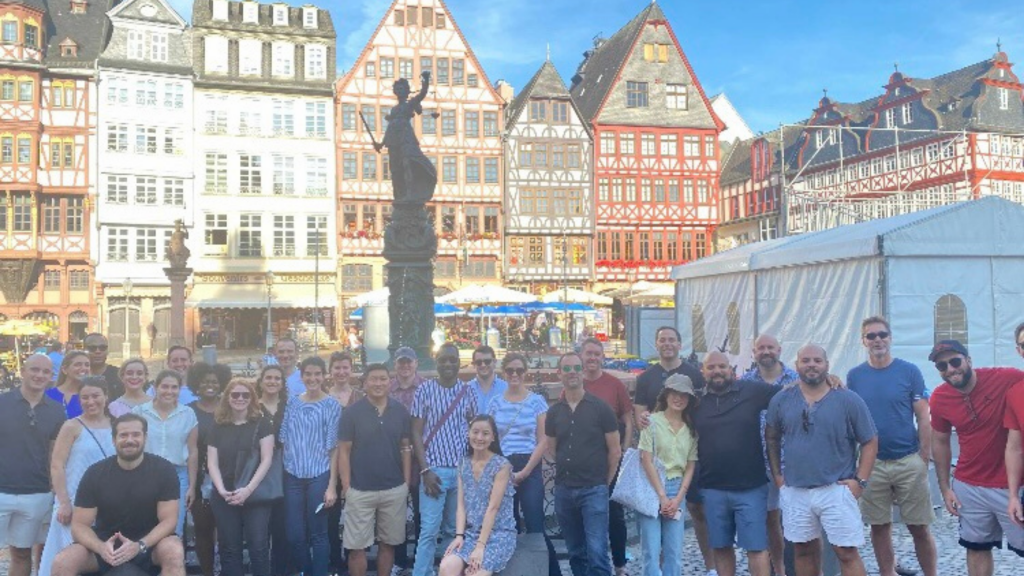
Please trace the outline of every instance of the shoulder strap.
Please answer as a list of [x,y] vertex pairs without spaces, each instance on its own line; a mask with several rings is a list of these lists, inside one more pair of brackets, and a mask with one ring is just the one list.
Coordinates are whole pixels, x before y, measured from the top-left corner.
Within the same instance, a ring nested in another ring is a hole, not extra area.
[[465,394],[469,389],[469,385],[463,384],[462,388],[457,394],[447,409],[430,432],[424,442],[424,449],[425,451],[438,431],[443,427],[454,412]]
[[75,420],[77,420],[84,430],[90,435],[101,451],[101,452],[105,458],[108,456],[105,449],[96,436],[86,424],[82,421],[80,417],[76,417]]

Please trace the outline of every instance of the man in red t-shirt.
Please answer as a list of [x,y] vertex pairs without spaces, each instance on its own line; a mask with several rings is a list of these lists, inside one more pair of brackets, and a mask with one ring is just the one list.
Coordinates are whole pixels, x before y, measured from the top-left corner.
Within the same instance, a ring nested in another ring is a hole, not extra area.
[[[1024,383],[1014,387],[1007,396],[1007,406],[1004,424],[1008,431],[1008,436],[1005,454],[1005,461],[1009,491],[1008,513],[1011,519],[1019,525],[1024,526],[1024,498],[1021,494],[1021,487],[1024,480],[1024,448],[1022,448],[1021,431],[1024,426]],[[1024,358],[1024,322],[1016,327],[1014,334],[1017,352]]]
[[[1008,488],[1004,455],[1007,442],[1007,430],[1003,426],[1008,391],[1015,385],[1024,381],[1024,372],[1009,368],[973,368],[967,348],[956,340],[943,340],[934,346],[929,357],[945,382],[936,388],[930,399],[934,462],[939,484],[947,511],[959,518],[960,542],[967,550],[967,567],[969,576],[991,576],[993,572],[992,548],[1001,547],[1004,534],[1009,548],[1024,557],[1024,527],[1014,523],[1007,514]],[[950,437],[954,428],[957,432],[960,449],[953,482],[949,479],[952,456]]]

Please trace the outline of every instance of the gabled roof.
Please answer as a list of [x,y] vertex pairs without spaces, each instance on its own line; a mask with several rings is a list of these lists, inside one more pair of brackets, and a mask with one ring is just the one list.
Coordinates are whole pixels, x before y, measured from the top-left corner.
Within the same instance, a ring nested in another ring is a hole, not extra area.
[[615,86],[619,71],[631,53],[636,40],[648,21],[666,21],[666,17],[657,2],[651,2],[646,8],[609,38],[601,41],[595,48],[584,53],[585,58],[572,79],[571,94],[584,117],[588,121],[592,121],[598,113],[609,91]]
[[[163,11],[162,16],[168,17],[179,26],[183,28],[187,27],[188,23],[169,3],[164,0],[125,0],[108,12],[108,18],[114,19],[120,16],[124,16],[129,7],[137,3],[143,2],[147,2],[159,5]],[[136,16],[132,14],[131,19],[147,19],[140,15]]]
[[[302,16],[303,7],[292,7],[283,2],[262,3],[258,4],[258,24],[243,23],[243,1],[228,0],[228,21],[213,20],[213,0],[193,0],[192,25],[196,28],[210,28],[222,30],[233,30],[241,32],[255,32],[287,35],[292,36],[296,35],[334,39],[336,35],[330,11],[322,8],[317,8],[317,27],[313,29],[304,28]],[[288,6],[288,26],[272,26],[273,6],[281,4]]]
[[[49,68],[68,69],[72,68],[91,69],[110,36],[110,22],[106,14],[118,0],[89,0],[86,4],[86,12],[79,14],[72,13],[69,0],[46,0],[48,7],[48,18],[49,24],[46,37],[48,42],[44,62]],[[78,47],[75,57],[62,57],[60,44],[69,38],[74,41]]]
[[526,108],[528,102],[531,98],[562,99],[569,101],[577,115],[582,116],[564,83],[551,61],[547,60],[510,104],[506,116],[506,126],[510,128],[518,121],[520,115]]
[[0,0],[0,6],[5,5],[21,5],[41,11],[45,11],[47,8],[44,0]]

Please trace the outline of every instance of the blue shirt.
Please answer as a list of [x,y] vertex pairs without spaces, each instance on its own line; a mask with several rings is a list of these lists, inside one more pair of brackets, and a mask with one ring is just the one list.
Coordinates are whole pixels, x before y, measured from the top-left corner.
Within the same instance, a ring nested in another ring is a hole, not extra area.
[[[411,415],[424,420],[423,437],[425,458],[429,467],[444,467],[455,468],[465,455],[468,439],[468,422],[479,413],[475,394],[469,384],[458,381],[451,387],[442,386],[435,380],[426,380],[416,388]],[[453,407],[449,416],[443,417]]]
[[58,352],[54,351],[46,354],[51,361],[53,366],[53,372],[52,381],[56,382],[59,376],[60,372],[60,368],[63,362],[64,356],[63,352]]
[[488,413],[488,407],[492,399],[503,396],[508,387],[507,382],[500,378],[495,377],[493,381],[489,392],[483,392],[477,377],[468,382],[476,396],[477,402],[477,408],[480,414]]
[[761,375],[757,366],[754,367],[744,373],[741,380],[759,382],[782,387],[799,380],[799,376],[797,372],[783,364],[781,375],[772,382],[767,382]]
[[280,440],[284,447],[284,470],[293,476],[303,479],[315,478],[329,471],[333,450],[338,446],[342,408],[336,399],[329,395],[316,402],[307,402],[297,398],[290,399],[286,405],[280,432]]
[[306,388],[301,376],[301,371],[297,367],[286,379],[286,385],[290,396],[294,397],[306,392]]
[[919,438],[915,422],[914,403],[925,398],[925,388],[922,374],[917,366],[897,358],[884,368],[876,369],[866,362],[850,370],[847,376],[847,386],[864,400],[878,430],[879,442],[878,458],[882,460],[897,460],[919,451]]
[[[188,405],[199,400],[199,397],[194,394],[188,386],[181,386],[179,393],[178,403],[184,405]],[[155,399],[155,387],[151,382],[146,391],[146,394],[150,397]]]
[[0,463],[0,494],[41,494],[51,492],[50,471],[50,448],[66,419],[65,411],[61,404],[44,395],[39,403],[32,408],[19,387],[8,392],[0,393]]
[[548,411],[548,402],[538,394],[530,392],[525,399],[519,402],[513,402],[505,399],[504,395],[495,397],[491,400],[486,413],[494,417],[499,434],[502,451],[506,456],[517,454],[532,454],[537,444],[537,417]]
[[72,395],[70,399],[65,403],[64,398],[64,394],[56,387],[46,389],[45,395],[52,399],[63,406],[65,410],[67,419],[75,418],[81,415],[83,412],[78,394]]
[[856,394],[846,389],[832,389],[812,406],[807,403],[799,386],[794,386],[777,393],[768,407],[767,424],[778,431],[784,444],[787,457],[783,473],[787,487],[814,488],[856,477],[858,447],[875,437],[876,432],[865,402]]

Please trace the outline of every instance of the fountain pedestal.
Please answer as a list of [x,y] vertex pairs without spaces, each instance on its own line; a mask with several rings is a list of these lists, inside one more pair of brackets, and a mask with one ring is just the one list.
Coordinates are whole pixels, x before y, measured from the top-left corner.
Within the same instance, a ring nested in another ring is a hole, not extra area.
[[390,290],[388,306],[390,321],[390,351],[392,356],[399,347],[406,346],[413,348],[417,353],[420,369],[433,369],[433,360],[431,334],[435,327],[433,285],[433,261],[437,251],[437,238],[423,202],[396,202],[393,209],[392,220],[385,230],[383,255],[387,261],[388,280],[387,284]]

